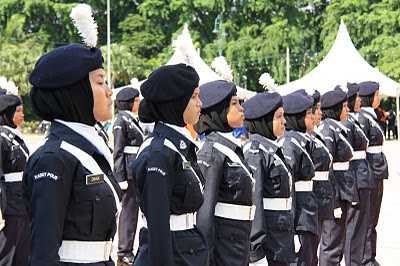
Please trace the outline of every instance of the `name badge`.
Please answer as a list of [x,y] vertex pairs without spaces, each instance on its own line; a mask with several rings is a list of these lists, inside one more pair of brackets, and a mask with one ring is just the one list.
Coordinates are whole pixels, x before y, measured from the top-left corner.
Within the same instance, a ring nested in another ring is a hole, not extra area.
[[275,160],[274,163],[275,166],[278,166],[282,164],[283,163],[279,160]]
[[11,147],[12,152],[13,151],[14,151],[20,148],[20,145],[18,144],[14,145]]
[[86,185],[89,185],[96,184],[104,182],[104,174],[90,174],[92,175],[87,175],[86,178]]
[[191,162],[187,161],[185,162],[184,160],[183,164],[183,168],[184,170],[191,169]]
[[230,162],[232,163],[227,162],[228,166],[231,167],[241,167],[241,164],[237,162]]

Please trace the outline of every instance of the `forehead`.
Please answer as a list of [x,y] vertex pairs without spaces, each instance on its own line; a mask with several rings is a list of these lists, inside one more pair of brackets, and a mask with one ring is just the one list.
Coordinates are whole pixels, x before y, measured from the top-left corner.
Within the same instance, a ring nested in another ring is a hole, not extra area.
[[105,77],[105,73],[104,69],[100,68],[101,69],[97,69],[89,73],[94,77],[96,78],[99,77]]

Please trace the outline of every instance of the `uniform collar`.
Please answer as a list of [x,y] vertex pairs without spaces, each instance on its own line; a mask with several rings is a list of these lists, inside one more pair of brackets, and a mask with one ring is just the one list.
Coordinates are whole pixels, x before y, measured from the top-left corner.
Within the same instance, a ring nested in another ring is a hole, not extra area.
[[[215,131],[212,132],[206,135],[206,140],[208,139],[226,146],[235,152],[236,148],[240,148],[242,147],[234,143],[230,140],[228,138],[224,137],[220,134]],[[230,133],[232,133],[231,131]]]
[[230,141],[236,145],[240,147],[241,147],[241,140],[236,138],[236,137],[233,136],[233,132],[221,132],[217,131],[218,134],[223,137]]
[[249,138],[251,140],[255,140],[259,142],[261,144],[267,148],[271,149],[271,152],[277,153],[275,152],[280,148],[281,148],[277,141],[274,141],[260,135],[261,134],[254,133],[256,134],[251,134]]
[[138,117],[134,115],[134,113],[128,110],[124,110],[124,112],[125,112],[131,116],[136,122],[138,121],[137,118]]
[[22,141],[23,137],[21,133],[18,129],[19,128],[12,128],[8,126],[4,125],[2,125],[2,127],[10,132],[16,136],[18,136]]
[[377,119],[376,112],[375,114],[374,108],[370,107],[361,107],[361,110],[363,110],[371,115],[376,119]]
[[[159,122],[158,121],[155,125],[153,133],[159,133],[157,134],[164,136],[173,143],[178,150],[186,157],[188,153],[191,146],[195,149],[197,149],[197,145],[190,139],[188,137],[181,127],[179,127],[172,125]],[[190,133],[185,127],[184,129],[186,130]]]

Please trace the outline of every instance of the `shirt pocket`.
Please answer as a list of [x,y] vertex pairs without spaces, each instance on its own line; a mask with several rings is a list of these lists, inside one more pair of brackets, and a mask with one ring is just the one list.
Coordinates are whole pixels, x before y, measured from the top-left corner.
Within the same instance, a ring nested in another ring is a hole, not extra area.
[[265,212],[265,215],[266,225],[268,229],[289,230],[293,229],[293,217],[291,212],[273,212],[267,211],[269,212]]

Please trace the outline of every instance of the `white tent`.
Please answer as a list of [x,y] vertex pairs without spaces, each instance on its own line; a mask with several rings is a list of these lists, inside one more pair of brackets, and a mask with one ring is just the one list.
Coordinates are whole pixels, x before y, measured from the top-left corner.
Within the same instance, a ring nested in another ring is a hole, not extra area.
[[319,65],[306,75],[300,79],[278,87],[277,91],[281,94],[285,95],[299,89],[306,88],[311,88],[316,89],[322,94],[330,90],[333,90],[336,85],[346,82],[355,82],[359,83],[365,81],[374,81],[380,83],[380,93],[382,97],[396,97],[397,90],[400,88],[400,84],[380,73],[378,69],[371,66],[358,52],[351,40],[345,24],[342,19],[335,42],[329,52]]

